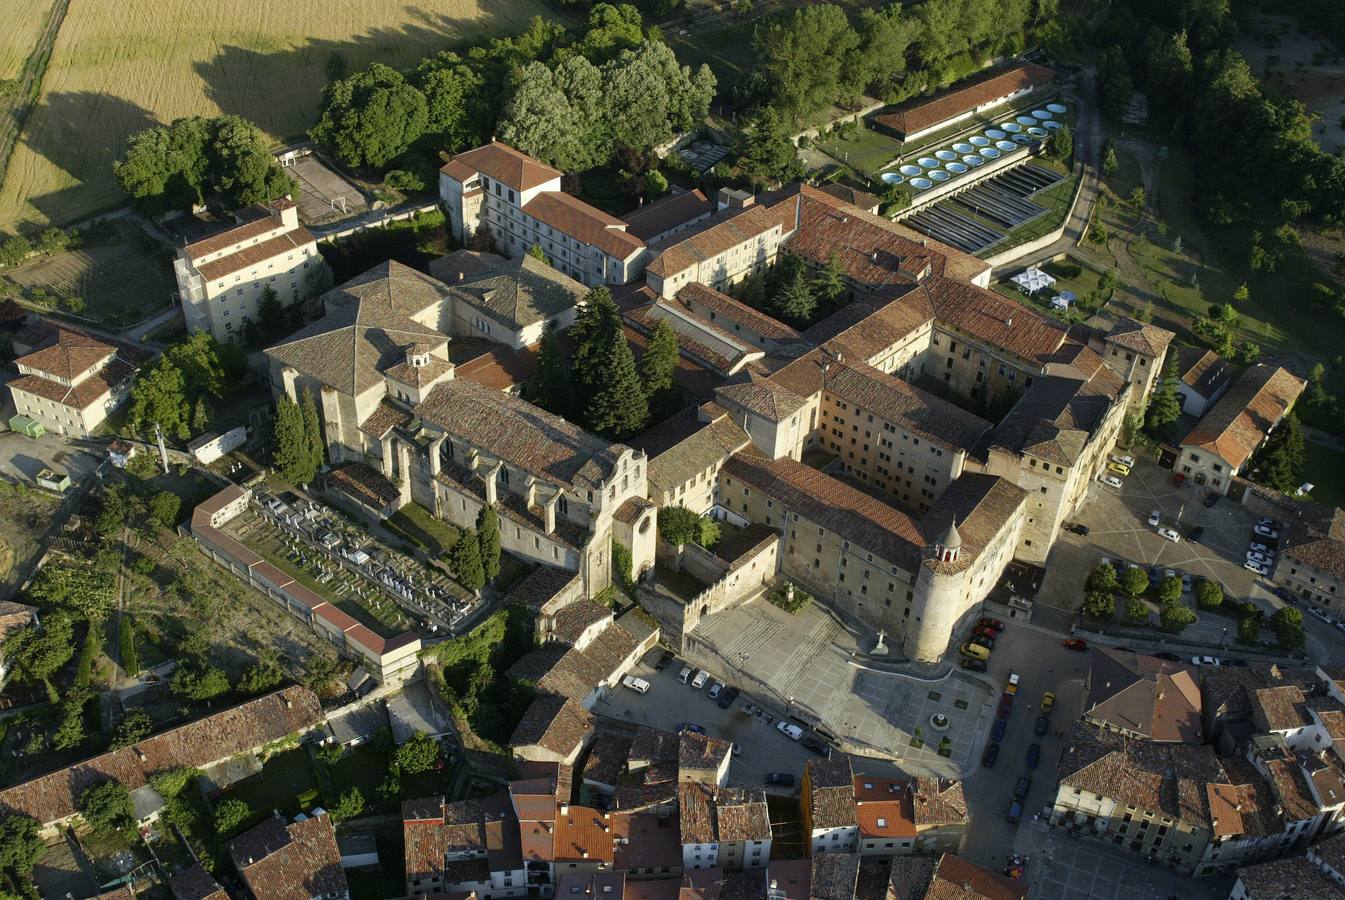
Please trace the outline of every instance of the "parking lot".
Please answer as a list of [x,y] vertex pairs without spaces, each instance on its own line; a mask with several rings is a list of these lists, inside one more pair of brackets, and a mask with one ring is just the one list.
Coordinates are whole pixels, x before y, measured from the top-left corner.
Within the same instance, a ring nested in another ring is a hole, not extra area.
[[[1208,492],[1195,486],[1175,487],[1170,483],[1172,473],[1147,460],[1140,460],[1118,490],[1095,481],[1074,520],[1090,529],[1086,537],[1062,530],[1047,562],[1047,573],[1037,601],[1069,610],[1077,610],[1083,595],[1083,581],[1103,556],[1147,567],[1169,568],[1219,582],[1227,597],[1263,600],[1269,596],[1266,583],[1243,567],[1246,550],[1257,516],[1239,504],[1222,497],[1212,508],[1203,505]],[[1165,539],[1147,522],[1153,510],[1160,511],[1162,527],[1174,527],[1184,538],[1175,543]],[[1204,528],[1198,544],[1184,539],[1194,527]],[[1185,602],[1194,606],[1194,597],[1186,595]]]
[[1023,826],[1018,849],[1031,855],[1026,874],[1032,897],[1047,900],[1162,900],[1175,896],[1195,900],[1212,900],[1228,896],[1229,878],[1191,878],[1164,868],[1145,863],[1135,856],[1086,839],[1070,838],[1043,825],[1034,824]]

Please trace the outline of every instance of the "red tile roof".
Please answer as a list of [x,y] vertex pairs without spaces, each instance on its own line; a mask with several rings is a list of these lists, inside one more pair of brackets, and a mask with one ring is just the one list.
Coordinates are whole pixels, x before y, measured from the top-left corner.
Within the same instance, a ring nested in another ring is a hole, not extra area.
[[489,144],[458,154],[439,171],[463,182],[463,164],[474,172],[478,172],[520,191],[537,187],[561,176],[560,172],[503,143],[493,141]]
[[1282,368],[1265,364],[1258,364],[1247,371],[1238,379],[1196,425],[1182,442],[1182,446],[1200,448],[1215,454],[1234,468],[1242,468],[1274,426],[1278,424],[1305,388],[1306,382]]
[[331,819],[324,815],[289,824],[277,815],[241,835],[230,843],[231,858],[256,900],[305,900],[349,891]]
[[73,379],[98,365],[117,352],[117,347],[78,330],[58,325],[49,334],[41,347],[15,360],[15,365],[27,367],[55,378]]
[[566,193],[555,191],[539,193],[522,208],[523,212],[584,243],[596,247],[604,253],[616,259],[625,260],[644,248],[644,241],[626,231],[624,222]]
[[922,132],[1009,94],[1050,81],[1055,73],[1051,69],[1033,64],[1022,64],[1005,71],[992,72],[971,83],[926,99],[917,99],[893,110],[876,115],[873,121],[903,136]]

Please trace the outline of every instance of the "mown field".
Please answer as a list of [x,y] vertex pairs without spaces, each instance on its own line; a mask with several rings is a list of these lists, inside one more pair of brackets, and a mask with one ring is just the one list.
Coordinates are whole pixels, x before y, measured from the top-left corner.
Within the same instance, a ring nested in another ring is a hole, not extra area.
[[[252,119],[278,140],[299,137],[315,119],[323,87],[333,65],[354,71],[375,59],[400,68],[431,52],[480,35],[520,31],[531,16],[547,12],[540,0],[429,0],[413,5],[400,0],[309,0],[303,3],[257,3],[252,0],[221,0],[207,5],[176,0],[73,0],[57,38],[38,105],[32,112],[12,158],[0,198],[0,229],[23,223],[69,223],[119,203],[122,198],[109,169],[129,134],[183,115],[233,113]],[[45,10],[40,0],[8,0],[6,7],[18,2],[20,27],[37,29]],[[11,26],[0,40],[0,65],[23,44]]]
[[0,33],[0,81],[15,78],[19,73],[42,27],[45,18],[52,5],[52,0],[7,0],[4,4],[5,18],[5,28]]

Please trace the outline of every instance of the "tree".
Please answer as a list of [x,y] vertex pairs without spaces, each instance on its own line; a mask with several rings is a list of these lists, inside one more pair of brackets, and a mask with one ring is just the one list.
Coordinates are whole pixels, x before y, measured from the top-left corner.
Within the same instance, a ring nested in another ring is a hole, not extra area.
[[191,404],[186,398],[186,385],[182,372],[161,356],[148,370],[142,370],[132,387],[129,420],[134,431],[145,436],[153,436],[153,425],[158,424],[168,434],[184,440],[190,435]]
[[1204,579],[1197,585],[1196,596],[1200,608],[1212,610],[1218,608],[1223,604],[1224,596],[1221,586],[1215,581]]
[[644,174],[644,183],[645,193],[648,199],[652,200],[657,198],[668,192],[669,188],[669,184],[667,178],[660,172],[656,169],[652,169]]
[[399,72],[381,63],[374,63],[367,68],[344,79],[330,83],[325,90],[323,110],[318,122],[309,132],[310,137],[348,164],[360,168],[381,169],[405,151],[426,130],[429,119],[426,97]]
[[776,296],[774,306],[782,317],[797,324],[808,323],[816,309],[816,300],[814,296],[805,271],[800,269],[792,280],[788,282]]
[[1098,619],[1104,619],[1111,618],[1115,611],[1115,598],[1111,591],[1089,591],[1085,595],[1082,606],[1083,611],[1087,616]]
[[86,789],[79,795],[78,808],[83,818],[97,834],[111,836],[134,824],[134,808],[127,788],[117,781],[109,780]]
[[811,287],[814,295],[819,301],[833,308],[838,305],[847,290],[845,279],[845,270],[837,254],[833,253],[829,258],[826,264],[813,278]]
[[1159,583],[1158,590],[1158,596],[1161,603],[1166,604],[1174,603],[1179,601],[1182,594],[1183,583],[1180,577],[1174,575],[1166,578]]
[[232,837],[240,830],[242,825],[252,817],[253,812],[247,803],[236,798],[230,798],[222,801],[215,809],[213,824],[215,833],[224,838]]
[[40,623],[30,623],[10,635],[6,640],[3,647],[5,659],[12,667],[17,678],[25,683],[36,684],[48,680],[67,664],[74,654],[73,621],[68,612],[55,610],[44,615]]
[[1150,613],[1148,606],[1141,600],[1133,598],[1128,600],[1125,609],[1125,613],[1126,621],[1132,625],[1142,625],[1147,623],[1149,619]]
[[592,430],[612,437],[621,438],[639,431],[648,421],[648,402],[638,374],[633,355],[624,334],[620,314],[608,288],[598,287],[589,292],[570,332],[578,344],[570,362],[577,394],[588,398],[584,410],[585,424]]
[[86,736],[84,728],[83,705],[83,698],[67,695],[66,701],[62,707],[63,716],[60,724],[52,736],[52,744],[55,749],[62,750],[74,748],[84,743]]
[[174,673],[171,684],[173,693],[184,699],[195,701],[208,700],[227,692],[230,688],[227,676],[221,669],[210,667],[184,666],[179,667]]
[[288,324],[288,317],[276,291],[270,284],[264,286],[258,308],[257,327],[262,337],[267,340],[274,338],[282,334]]
[[394,756],[394,763],[401,772],[407,774],[415,774],[430,770],[439,760],[441,756],[440,744],[428,735],[421,732],[415,732],[408,741],[398,748]]
[[574,408],[574,392],[569,360],[560,348],[558,335],[555,329],[548,326],[541,337],[536,374],[532,382],[530,393],[532,402],[551,413],[565,417],[571,416]]
[[1192,610],[1179,603],[1168,603],[1163,605],[1160,611],[1160,624],[1164,630],[1175,633],[1180,631],[1195,621],[1196,615]]
[[666,542],[674,546],[698,542],[701,535],[701,517],[683,506],[668,506],[659,511],[658,522],[660,534]]
[[679,345],[676,333],[666,320],[659,319],[653,329],[640,365],[640,374],[647,398],[652,400],[656,394],[673,389],[673,375],[679,359]]
[[1067,125],[1063,125],[1049,136],[1046,141],[1045,151],[1047,156],[1053,159],[1068,162],[1073,158],[1074,142],[1072,131]]
[[597,3],[590,9],[584,29],[584,38],[575,48],[589,61],[600,63],[616,58],[622,51],[638,47],[644,40],[643,20],[638,9],[630,4]]
[[611,550],[612,558],[613,579],[621,590],[629,596],[633,595],[635,590],[635,584],[633,572],[633,557],[630,548],[613,538]]
[[351,787],[346,793],[342,794],[329,811],[331,817],[334,823],[339,823],[358,816],[363,812],[365,804],[364,798],[358,787]]
[[210,120],[214,137],[208,149],[207,176],[213,189],[223,196],[227,205],[236,208],[269,201],[297,191],[297,183],[278,166],[267,139],[256,125],[237,116],[221,116]]
[[1102,170],[1104,176],[1111,176],[1119,169],[1119,162],[1115,147],[1109,138],[1103,153]]
[[1169,355],[1163,375],[1151,396],[1147,410],[1147,422],[1150,432],[1158,432],[1177,421],[1182,412],[1182,402],[1178,387],[1180,383],[1180,373],[1176,353]]
[[1122,589],[1129,595],[1134,598],[1141,596],[1148,586],[1148,576],[1141,568],[1128,568],[1120,580]]
[[591,118],[598,110],[576,111],[550,68],[541,62],[533,62],[515,72],[511,79],[511,93],[501,113],[498,129],[502,141],[563,171],[581,171],[599,163],[599,149],[592,145],[592,137],[600,128]]
[[303,415],[298,405],[287,396],[277,397],[273,430],[274,442],[273,461],[276,471],[284,479],[293,483],[307,483],[317,473],[312,469],[307,436]]
[[131,676],[137,675],[141,669],[136,646],[136,638],[134,620],[129,614],[122,614],[118,638],[121,664],[126,673]]
[[527,255],[547,265],[551,265],[551,261],[546,255],[540,244],[533,244],[527,252]]
[[150,500],[150,512],[153,517],[162,527],[170,529],[176,524],[181,506],[181,498],[176,494],[166,491],[160,491]]
[[1112,118],[1120,118],[1128,107],[1133,93],[1133,85],[1128,64],[1121,47],[1114,45],[1105,49],[1099,60],[1099,104],[1104,114]]
[[24,235],[12,235],[0,244],[0,266],[9,267],[15,266],[24,261],[33,251],[31,243]]
[[304,390],[301,408],[304,430],[305,461],[306,471],[312,473],[301,483],[306,483],[316,476],[324,462],[325,450],[325,443],[313,395],[311,390]]
[[1117,588],[1118,582],[1115,568],[1108,562],[1102,562],[1093,568],[1087,578],[1085,587],[1087,591],[1111,591]]
[[41,826],[34,818],[18,813],[13,813],[0,819],[0,868],[11,880],[14,886],[24,883],[30,879],[35,865],[45,853],[46,845],[39,835]]
[[819,4],[796,9],[790,14],[775,18],[757,31],[756,42],[758,64],[775,91],[776,101],[791,117],[806,115],[831,103],[843,93],[854,95],[856,86],[843,76],[843,66],[848,57],[859,47],[860,37],[852,28],[843,9],[833,4]]
[[434,146],[449,153],[483,144],[489,137],[488,124],[493,124],[493,117],[489,109],[492,101],[484,93],[485,78],[455,53],[445,51],[423,59],[413,74],[413,81],[426,99],[427,115],[424,138],[433,140]]
[[667,84],[659,71],[646,63],[643,50],[639,53],[626,53],[618,60],[603,67],[603,133],[614,145],[638,148],[649,148],[665,142],[673,135],[670,120],[671,101]]
[[1253,459],[1251,469],[1253,480],[1282,492],[1295,492],[1301,483],[1303,466],[1306,460],[1306,448],[1301,426],[1295,413],[1289,412],[1270,434],[1265,443]]
[[109,749],[117,749],[129,746],[139,742],[153,732],[153,722],[146,711],[136,709],[128,713],[118,721],[109,745]]
[[749,125],[744,146],[739,158],[739,164],[743,171],[752,176],[773,182],[788,180],[801,170],[796,147],[792,139],[786,119],[774,106],[765,106],[753,117]]
[[501,537],[499,515],[492,505],[484,505],[476,518],[476,531],[478,539],[482,570],[486,581],[492,581],[498,576],[501,569]]
[[1259,617],[1251,616],[1242,618],[1239,622],[1237,632],[1237,641],[1248,644],[1254,644],[1258,642],[1260,637],[1261,623]]
[[1290,650],[1299,649],[1305,645],[1305,635],[1303,627],[1303,619],[1301,611],[1295,608],[1286,606],[1281,608],[1272,616],[1271,623],[1277,637],[1277,641],[1283,649]]
[[275,653],[267,649],[259,653],[258,660],[241,674],[236,687],[239,692],[246,695],[254,696],[269,690],[279,684],[285,678]]
[[461,534],[452,551],[452,567],[455,578],[462,586],[476,593],[485,585],[485,574],[480,552],[479,537],[474,529],[468,529]]
[[117,554],[97,560],[91,565],[61,561],[51,562],[43,566],[25,590],[26,595],[39,606],[58,607],[91,621],[101,621],[110,608],[114,598],[115,581],[114,574],[118,561]]
[[859,48],[844,65],[853,69],[853,73],[849,79],[855,88],[867,90],[877,97],[896,100],[907,70],[907,51],[916,36],[918,24],[913,16],[906,15],[899,4],[888,4],[876,9],[866,9],[861,12],[858,25]]

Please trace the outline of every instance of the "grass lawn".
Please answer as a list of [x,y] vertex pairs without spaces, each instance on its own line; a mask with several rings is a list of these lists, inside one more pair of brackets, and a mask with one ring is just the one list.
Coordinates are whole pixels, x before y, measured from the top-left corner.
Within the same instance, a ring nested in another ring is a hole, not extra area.
[[880,170],[903,153],[901,142],[871,129],[861,126],[853,136],[844,138],[834,133],[825,140],[817,144],[818,148],[838,161],[874,179]]
[[[1007,279],[997,282],[992,286],[995,291],[1021,304],[1065,322],[1083,322],[1098,310],[1085,306],[1086,298],[1099,288],[1100,273],[1076,257],[1070,256],[1063,260],[1041,265],[1041,270],[1056,278],[1055,286],[1030,296],[1026,295]],[[1062,290],[1075,292],[1077,302],[1067,313],[1050,307],[1049,300]],[[1070,266],[1077,266],[1081,272],[1078,276],[1067,275],[1065,269]]]
[[302,810],[298,799],[299,795],[318,790],[318,784],[306,749],[299,747],[271,757],[265,764],[262,773],[233,786],[215,800],[216,807],[225,799],[237,799],[247,803],[254,813],[254,824],[277,809],[290,818]]
[[1306,444],[1306,461],[1303,473],[1303,480],[1315,484],[1311,496],[1314,501],[1330,506],[1345,507],[1345,454],[1309,440]]
[[1118,149],[1117,154],[1118,167],[1116,171],[1105,178],[1105,186],[1120,198],[1127,198],[1134,189],[1142,184],[1141,171],[1138,161],[1133,153]]
[[415,503],[409,503],[383,522],[384,526],[434,557],[445,555],[455,546],[461,533],[456,527],[437,518],[427,510]]
[[352,787],[358,788],[365,799],[367,809],[378,802],[378,789],[385,781],[390,763],[389,755],[378,750],[373,743],[367,743],[346,752],[336,765],[327,767],[335,794],[340,797]]
[[604,166],[586,171],[580,175],[581,185],[580,197],[587,202],[613,215],[619,216],[630,212],[638,206],[638,199],[625,190],[626,176],[609,166]]

